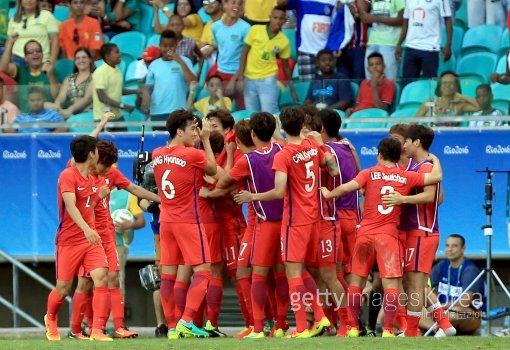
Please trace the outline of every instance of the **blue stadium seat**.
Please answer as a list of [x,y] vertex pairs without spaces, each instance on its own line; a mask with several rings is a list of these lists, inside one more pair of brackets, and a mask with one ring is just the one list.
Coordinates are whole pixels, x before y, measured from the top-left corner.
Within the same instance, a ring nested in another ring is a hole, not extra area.
[[[351,115],[348,119],[362,119],[367,118],[388,117],[388,113],[384,110],[375,108],[371,109],[367,109],[356,112]],[[377,123],[372,122],[368,123],[359,122],[361,123],[352,123],[346,124],[346,129],[358,129],[379,128],[385,128],[386,124],[385,122]]]
[[207,14],[203,6],[198,10],[198,14],[200,18],[204,25],[209,22],[211,21],[211,17]]
[[299,73],[298,64],[296,63],[293,69],[292,75],[292,79],[295,80],[299,80]]
[[460,8],[456,11],[455,18],[455,25],[462,27],[463,29],[467,29],[468,27],[467,6],[467,1],[469,0],[462,0]]
[[[490,52],[496,54],[499,52],[500,39],[503,31],[501,27],[497,25],[481,25],[470,29],[465,33],[464,38],[462,44],[462,55],[480,52]],[[494,38],[499,38],[495,40]]]
[[139,28],[135,29],[143,33],[148,37],[152,34],[154,33],[153,21],[154,15],[154,11],[153,7],[148,5],[148,4],[143,3],[139,5],[140,7],[140,21]]
[[507,100],[508,102],[510,95],[510,85],[505,85],[497,83],[491,85],[494,100]]
[[[86,113],[82,113],[74,115],[67,119],[66,123],[90,123],[94,121],[93,118],[93,113],[91,112],[84,112]],[[75,133],[80,133],[87,134],[93,131],[95,127],[71,127],[68,131]]]
[[495,71],[497,60],[496,54],[487,52],[479,52],[477,53],[473,53],[462,57],[458,63],[457,72],[460,76],[477,76],[481,77],[483,82],[488,82],[491,73]]
[[53,14],[56,19],[62,23],[68,19],[70,18],[70,14],[69,7],[63,6],[55,6],[54,8],[54,12]]
[[[461,52],[462,45],[463,39],[465,32],[463,27],[456,25],[455,24],[453,28],[452,41],[452,53],[453,53],[458,57],[460,56]],[[441,43],[441,48],[445,47],[446,41],[446,30],[444,26],[443,26],[442,30]]]
[[289,39],[291,50],[291,58],[295,59],[296,61],[297,57],[296,37],[296,30],[294,29],[282,29],[283,34]]
[[139,32],[131,31],[129,32],[121,33],[116,35],[111,39],[110,43],[116,44],[122,54],[127,55],[131,57],[131,61],[135,60],[142,56],[143,51],[145,47],[146,39],[145,34]]
[[[128,126],[128,132],[140,132],[142,128],[142,124],[147,121],[145,114],[141,112],[137,107],[132,113],[128,113],[127,111],[123,111],[125,121],[128,122],[134,121],[139,122],[138,125]],[[137,97],[134,93],[129,95],[122,95],[122,103],[135,106],[136,104],[136,99]],[[153,129],[150,127],[146,127],[146,131],[150,131]]]
[[399,83],[395,82],[395,93],[393,103],[391,107],[391,112],[397,111],[396,110],[400,100],[400,98],[402,91],[401,85]]
[[496,72],[501,74],[505,74],[507,70],[507,58],[506,56],[502,56],[499,60],[498,63],[496,67]]
[[509,30],[507,27],[503,32],[500,42],[499,47],[499,55],[502,56],[506,56],[509,48],[510,46]]
[[147,39],[146,47],[151,46],[158,46],[159,48],[160,35],[158,34],[152,34],[154,35],[150,36],[148,40]]
[[16,11],[16,7],[11,7],[10,9],[9,7],[8,16],[8,20],[10,20],[14,15]]
[[[420,107],[407,107],[409,108],[401,109],[392,113],[391,116],[393,118],[411,118],[415,116],[419,108]],[[387,123],[386,127],[389,128],[394,125],[400,123],[400,121],[396,120],[394,121],[396,122]]]
[[353,81],[350,82],[350,83],[352,91],[353,91],[354,101],[357,101],[357,97],[359,93],[359,88],[360,90],[359,84]]
[[127,67],[124,79],[124,86],[127,88],[137,88],[137,84],[140,79],[139,79],[135,77],[136,69],[136,68],[138,61],[131,61]]
[[280,96],[279,100],[279,104],[280,108],[288,106],[293,106],[297,104],[302,105],[305,100],[307,96],[310,86],[310,82],[295,82],[294,85],[299,100],[297,103],[293,101],[290,91],[290,87],[289,89],[288,85]]
[[510,106],[510,101],[506,100],[501,100],[501,99],[499,100],[495,100],[492,102],[492,106],[500,111],[505,115],[508,115],[510,111],[509,112]]
[[62,83],[64,79],[68,76],[73,73],[74,65],[74,60],[70,59],[61,59],[56,62],[54,69],[54,73],[56,78],[59,83]]
[[235,121],[236,122],[237,122],[244,119],[250,118],[253,113],[255,113],[254,111],[244,110],[241,110],[233,112],[232,111],[232,115]]
[[346,119],[346,115],[344,111],[336,109],[333,110],[342,118],[342,121],[345,117]]
[[[126,72],[127,66],[126,62],[125,61],[121,61],[121,62],[118,66],[120,70],[123,77],[124,78]],[[101,58],[99,61],[98,59],[95,63],[96,68],[102,65],[104,62]]]
[[463,95],[474,98],[475,96],[476,98],[476,90],[477,86],[481,84],[486,82],[485,80],[481,80],[479,76],[469,76],[465,77],[460,77],[460,82],[462,94]]
[[399,103],[398,110],[406,108],[410,106],[414,106],[418,105],[418,107],[427,99],[435,97],[435,90],[437,85],[437,81],[433,80],[419,80],[408,84],[403,88]]
[[444,61],[444,59],[442,55],[439,56],[439,63],[437,75],[439,77],[443,72],[447,71],[451,71],[456,72],[457,65],[457,61],[456,56],[453,52],[451,56],[448,61]]

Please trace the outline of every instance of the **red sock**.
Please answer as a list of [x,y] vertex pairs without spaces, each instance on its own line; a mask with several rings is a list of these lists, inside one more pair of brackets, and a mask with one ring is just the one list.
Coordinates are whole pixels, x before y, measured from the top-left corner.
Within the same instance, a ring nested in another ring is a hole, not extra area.
[[344,272],[338,271],[337,270],[336,276],[337,274],[337,279],[339,280],[343,287],[346,292],[349,286],[347,282],[344,277]]
[[176,328],[175,311],[175,302],[174,287],[176,276],[177,275],[173,275],[162,273],[161,276],[160,293],[160,297],[166,321],[169,329]]
[[186,297],[188,286],[188,285],[185,281],[181,281],[179,280],[174,282],[174,288],[175,308],[175,312],[174,316],[175,320],[179,320],[181,318],[185,308],[186,302]]
[[93,310],[92,305],[93,297],[94,293],[92,291],[91,293],[87,295],[87,299],[85,305],[84,312],[88,327],[91,329],[93,324]]
[[251,290],[252,304],[254,324],[254,332],[258,333],[263,331],[264,325],[264,310],[266,306],[267,302],[267,296],[268,290],[266,282],[266,276],[256,274],[252,274],[252,285]]
[[307,290],[305,286],[301,277],[293,278],[288,281],[289,285],[290,299],[293,313],[294,311],[296,322],[296,329],[298,332],[302,332],[307,329],[306,312],[306,308],[304,304],[303,299]]
[[315,321],[318,322],[324,317],[324,310],[317,295],[318,289],[315,281],[308,271],[305,270],[302,275],[303,282],[308,292],[312,295],[311,306],[314,313]]
[[242,291],[243,300],[245,304],[249,314],[249,325],[253,325],[254,323],[253,317],[252,298],[251,294],[252,282],[252,276],[247,276],[249,277],[244,277],[237,279],[238,284]]
[[383,304],[384,314],[384,329],[389,331],[393,331],[393,329],[397,313],[399,301],[398,302],[399,290],[394,288],[388,288],[384,290],[384,300]]
[[275,329],[283,328],[285,324],[288,311],[289,307],[289,286],[288,281],[284,272],[275,272],[275,294],[277,309],[277,319],[276,317],[277,328]]
[[433,319],[438,323],[441,329],[445,330],[451,327],[453,327],[447,316],[444,311],[443,307],[438,303],[431,305],[427,310],[432,314]]
[[106,324],[109,315],[108,308],[110,301],[110,297],[108,287],[95,287],[95,289],[92,303],[93,313],[93,324],[92,328],[102,330]]
[[[245,327],[249,327],[254,324],[253,323],[253,316],[252,311],[249,311],[252,309],[251,304],[251,302],[249,307],[248,307],[246,302],[245,301],[246,299],[240,284],[238,282],[234,287],[237,294],[240,307],[243,317],[245,323]],[[251,294],[251,283],[250,285],[250,296]],[[251,300],[251,295],[250,298]]]
[[408,337],[416,337],[418,333],[419,322],[421,317],[421,312],[416,312],[408,310],[407,311],[407,327],[405,332],[405,336]]
[[[206,308],[206,301],[205,297],[204,299],[200,305],[199,309],[196,311],[195,316],[193,321],[196,327],[197,326],[199,328],[203,328],[204,312]],[[206,315],[206,319],[208,319],[207,316],[207,312]]]
[[193,320],[196,312],[199,308],[202,302],[205,298],[209,281],[211,277],[211,270],[202,270],[194,273],[192,282],[188,290],[186,301],[186,306],[182,318],[185,322],[189,322]]
[[85,305],[87,301],[88,296],[77,291],[74,294],[72,302],[71,328],[71,332],[75,334],[82,332],[82,324],[84,313]]
[[398,329],[401,331],[405,331],[407,328],[407,311],[405,307],[400,305],[400,303],[398,303],[398,307],[396,319],[397,319]]
[[[266,282],[268,289],[268,303],[267,301],[265,312],[266,320],[271,321],[269,320],[274,320],[277,314],[277,308],[275,292],[276,285],[275,276],[274,274],[271,270],[267,277]],[[270,309],[267,308],[269,307]]]
[[348,312],[346,307],[340,307],[338,311],[338,315],[340,320],[340,326],[337,332],[338,335],[345,336],[347,333],[348,326],[349,322],[348,317]]
[[57,320],[58,312],[64,300],[64,297],[62,297],[57,293],[56,289],[53,289],[48,296],[47,309],[46,315],[49,320],[53,321]]
[[223,297],[223,279],[220,277],[211,277],[207,291],[206,299],[207,309],[207,315],[208,319],[214,327],[218,327],[218,319],[221,308],[221,305]]
[[348,306],[347,306],[349,326],[358,329],[359,327],[358,320],[361,306],[362,296],[362,288],[355,286],[349,286],[347,290],[347,298]]
[[116,330],[124,327],[124,299],[121,293],[120,288],[110,288],[110,293],[112,313],[114,324],[114,329]]

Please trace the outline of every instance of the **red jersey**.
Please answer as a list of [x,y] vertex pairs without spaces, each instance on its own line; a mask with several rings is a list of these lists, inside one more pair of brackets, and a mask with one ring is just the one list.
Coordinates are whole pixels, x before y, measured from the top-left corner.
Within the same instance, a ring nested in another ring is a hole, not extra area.
[[287,188],[284,198],[284,210],[283,214],[282,225],[295,226],[305,225],[314,223],[320,220],[319,209],[319,197],[318,192],[319,170],[319,164],[324,160],[324,153],[314,141],[310,139],[303,139],[300,145],[294,144],[288,144],[275,156],[273,164],[273,170],[282,172],[287,174]]
[[[104,244],[115,240],[115,231],[111,217],[109,204],[110,200],[110,193],[107,196],[98,202],[95,208],[95,221],[96,227]],[[105,185],[111,190],[116,187],[116,188],[121,190],[127,188],[132,182],[122,174],[119,169],[115,167],[111,167],[103,176],[96,176],[96,186],[98,190]]]
[[[213,199],[199,197],[198,199],[199,213],[200,221],[205,224],[210,223],[216,223],[218,222],[215,210],[214,203]],[[196,187],[199,191],[203,187],[210,189],[214,189],[214,186],[206,182],[204,178],[205,173],[200,170],[200,174],[198,174],[196,179],[197,183]]]
[[166,146],[155,149],[152,154],[152,159],[154,166],[154,176],[161,198],[161,205],[160,222],[177,223],[200,223],[198,212],[198,199],[197,176],[203,176],[203,171],[208,163],[204,151],[192,147],[178,146]]
[[357,234],[374,234],[384,232],[398,237],[397,227],[399,223],[400,218],[401,206],[388,207],[383,204],[381,197],[386,194],[395,191],[403,195],[407,195],[414,187],[423,186],[425,175],[413,172],[407,172],[397,167],[391,167],[379,164],[371,168],[361,171],[354,180],[358,183],[360,187],[365,188],[365,196],[363,217]]
[[76,167],[68,167],[62,171],[59,177],[57,186],[58,192],[59,224],[56,235],[55,244],[64,246],[67,245],[77,245],[89,242],[84,234],[83,230],[78,226],[70,216],[65,206],[63,199],[63,193],[68,192],[74,193],[76,197],[76,205],[83,218],[90,228],[95,229],[94,220],[94,211],[92,204],[95,200],[97,196],[97,188],[95,185],[94,179],[91,174],[86,178],[82,176]]

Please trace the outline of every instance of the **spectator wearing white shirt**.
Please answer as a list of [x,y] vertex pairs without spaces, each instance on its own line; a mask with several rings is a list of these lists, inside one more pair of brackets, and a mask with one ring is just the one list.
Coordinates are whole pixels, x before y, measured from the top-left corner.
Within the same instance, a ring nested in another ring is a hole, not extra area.
[[401,46],[404,40],[406,41],[406,49],[403,67],[403,79],[418,79],[421,75],[425,78],[436,78],[439,64],[439,55],[441,40],[441,19],[444,18],[446,28],[447,38],[445,46],[442,51],[445,61],[449,60],[451,56],[451,46],[453,26],[451,16],[451,8],[449,0],[407,0],[404,12],[404,20],[401,35],[396,50],[396,55],[397,59],[401,58],[402,50]]
[[467,2],[468,26],[470,28],[485,24],[493,24],[505,27],[506,17],[505,0],[463,0]]
[[[493,96],[491,86],[487,84],[480,84],[476,90],[476,100],[481,109],[481,110],[472,114],[474,116],[501,116],[504,114],[500,111],[492,107]],[[469,126],[479,127],[484,126],[500,126],[505,124],[500,120],[493,120],[489,121],[470,121]]]

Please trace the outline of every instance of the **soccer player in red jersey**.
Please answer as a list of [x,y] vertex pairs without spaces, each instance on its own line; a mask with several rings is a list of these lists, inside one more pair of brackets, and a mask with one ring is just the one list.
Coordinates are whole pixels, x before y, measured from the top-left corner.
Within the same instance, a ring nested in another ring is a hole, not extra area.
[[[217,164],[209,140],[210,131],[206,122],[201,130],[197,128],[195,118],[189,111],[178,110],[171,113],[167,121],[167,126],[171,139],[170,143],[166,146],[155,149],[152,154],[152,159],[154,166],[154,175],[161,198],[160,231],[161,253],[161,284],[160,293],[164,311],[169,327],[169,338],[176,339],[180,334],[196,337],[207,337],[209,333],[196,327],[193,322],[195,314],[204,299],[211,274],[210,267],[210,252],[206,236],[198,214],[198,193],[196,177],[202,175],[202,170],[207,175],[215,175],[217,171]],[[175,308],[174,287],[178,264],[185,264],[193,267],[194,274],[192,282],[187,292],[186,307],[181,319],[176,323],[174,316]],[[204,150],[195,149],[195,140],[198,136],[201,140]]]
[[309,338],[311,334],[307,327],[305,304],[303,298],[310,299],[316,322],[312,328],[313,332],[321,331],[330,324],[317,300],[317,287],[314,280],[305,267],[305,262],[312,263],[317,260],[319,219],[318,198],[318,176],[319,166],[327,165],[333,175],[338,175],[338,169],[329,151],[326,155],[316,142],[322,143],[319,133],[309,133],[316,141],[309,138],[303,139],[300,135],[305,116],[302,110],[294,108],[286,108],[281,111],[280,118],[289,143],[275,156],[273,166],[275,173],[275,188],[262,193],[253,193],[246,191],[242,191],[234,197],[237,202],[268,201],[284,198],[284,212],[282,220],[281,239],[282,255],[289,284],[290,299],[296,316],[296,330],[287,337],[294,338]]
[[82,264],[89,271],[95,286],[95,290],[93,302],[94,317],[91,335],[91,339],[103,341],[111,341],[112,339],[104,335],[101,326],[105,322],[108,315],[107,259],[101,243],[101,238],[95,228],[93,203],[97,197],[95,183],[90,171],[95,167],[98,158],[97,139],[90,136],[81,136],[71,140],[71,152],[76,162],[76,166],[67,168],[60,174],[58,184],[59,224],[55,241],[56,247],[56,288],[51,291],[48,298],[47,312],[45,316],[46,336],[48,340],[60,340],[57,324],[57,314],[66,296],[70,294],[74,277]]
[[[425,305],[425,292],[439,242],[439,228],[438,207],[441,200],[442,192],[439,184],[414,189],[410,195],[404,196],[396,192],[383,196],[383,202],[388,205],[403,205],[399,229],[406,233],[405,262],[404,268],[406,281],[406,291],[408,296],[412,296],[407,305],[407,329],[405,333],[406,337],[416,337],[423,306]],[[414,124],[409,126],[405,137],[404,150],[406,155],[412,159],[411,165],[407,171],[422,173],[431,173],[432,165],[428,159],[429,150],[434,138],[434,131],[428,126]],[[444,315],[444,311],[440,305],[433,304],[430,312],[439,319],[441,328],[445,335],[451,336],[456,334],[456,330]]]
[[352,271],[351,282],[348,289],[348,315],[351,328],[348,332],[348,336],[359,336],[358,317],[361,303],[362,291],[361,287],[364,285],[375,258],[377,259],[384,288],[384,307],[385,315],[383,337],[393,337],[393,326],[398,305],[398,281],[402,276],[402,267],[397,227],[400,216],[400,207],[389,207],[383,204],[381,199],[382,195],[395,191],[407,194],[415,187],[437,183],[442,180],[442,170],[438,159],[433,155],[428,155],[434,162],[433,172],[426,174],[419,174],[411,172],[406,172],[396,166],[401,154],[401,146],[398,140],[391,138],[385,138],[378,145],[378,164],[374,167],[364,170],[357,175],[355,179],[338,187],[332,191],[322,188],[323,196],[328,199],[342,196],[361,188],[365,188],[365,207],[362,221],[358,230],[352,260]]

